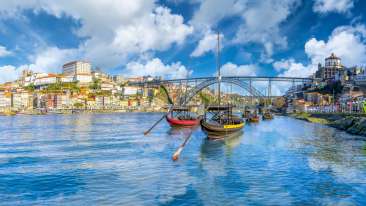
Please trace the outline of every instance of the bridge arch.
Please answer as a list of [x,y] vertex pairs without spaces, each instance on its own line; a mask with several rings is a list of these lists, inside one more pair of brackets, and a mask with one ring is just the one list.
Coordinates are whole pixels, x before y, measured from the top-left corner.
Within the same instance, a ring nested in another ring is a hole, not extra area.
[[[180,105],[185,105],[189,103],[193,97],[205,88],[206,88],[210,86],[219,82],[218,78],[214,78],[203,81],[199,84],[190,90],[188,92],[185,96],[181,97],[179,101]],[[220,82],[226,83],[230,83],[238,86],[244,89],[248,92],[253,96],[258,97],[265,97],[262,93],[246,82],[238,79],[228,78],[223,77]]]

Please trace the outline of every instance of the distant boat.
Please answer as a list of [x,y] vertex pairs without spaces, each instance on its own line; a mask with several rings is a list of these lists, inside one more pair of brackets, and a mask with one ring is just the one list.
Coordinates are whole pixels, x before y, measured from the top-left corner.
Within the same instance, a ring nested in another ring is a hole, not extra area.
[[265,112],[262,117],[263,120],[269,120],[273,119],[273,114],[269,112]]
[[259,116],[255,113],[256,114],[251,114],[249,118],[248,119],[249,122],[254,123],[258,123],[259,121]]
[[166,119],[170,126],[175,127],[192,127],[199,124],[201,118],[194,115],[190,112],[188,107],[175,107],[166,115]]

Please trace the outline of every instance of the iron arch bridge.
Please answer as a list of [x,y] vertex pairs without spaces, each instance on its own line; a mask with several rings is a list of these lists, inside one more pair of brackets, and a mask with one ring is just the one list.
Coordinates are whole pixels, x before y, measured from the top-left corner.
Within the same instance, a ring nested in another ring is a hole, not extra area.
[[[195,95],[196,95],[205,88],[209,87],[211,85],[215,84],[219,82],[218,78],[212,78],[214,79],[209,79],[202,82],[188,91],[186,95],[181,97],[179,103],[180,105],[184,105],[188,104]],[[246,90],[251,95],[254,97],[265,97],[262,93],[253,87],[248,83],[234,78],[227,78],[223,77],[220,82],[226,83],[230,83],[238,86]]]
[[[288,82],[293,84],[291,85],[310,83],[314,80],[312,78],[290,77],[281,77],[259,76],[221,76],[221,82],[234,84],[242,88],[248,92],[252,97],[262,98],[271,96],[271,86],[272,82]],[[194,96],[205,88],[218,82],[218,77],[200,77],[198,78],[172,79],[170,80],[158,80],[134,82],[127,83],[132,86],[150,87],[165,86],[177,84],[181,85],[185,84],[194,85],[189,87],[192,88],[187,91],[185,96],[177,99],[177,103],[181,105],[186,105]],[[268,91],[266,96],[252,85],[253,82],[268,82]],[[171,102],[171,99],[169,93],[165,87],[165,91]]]

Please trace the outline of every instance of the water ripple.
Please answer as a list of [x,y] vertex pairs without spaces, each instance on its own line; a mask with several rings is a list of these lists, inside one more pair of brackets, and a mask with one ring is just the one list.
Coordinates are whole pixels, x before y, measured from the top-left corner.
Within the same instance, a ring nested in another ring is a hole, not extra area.
[[221,141],[208,141],[197,127],[178,162],[171,162],[171,156],[190,129],[171,129],[165,122],[158,125],[149,136],[144,136],[143,131],[149,128],[153,122],[160,118],[160,114],[124,113],[122,114],[91,114],[1,117],[0,134],[0,205],[7,205],[338,205],[366,205],[366,144],[363,138],[346,134],[329,127],[291,119],[287,117],[277,117],[272,121],[264,121],[259,124],[247,125],[243,134]]

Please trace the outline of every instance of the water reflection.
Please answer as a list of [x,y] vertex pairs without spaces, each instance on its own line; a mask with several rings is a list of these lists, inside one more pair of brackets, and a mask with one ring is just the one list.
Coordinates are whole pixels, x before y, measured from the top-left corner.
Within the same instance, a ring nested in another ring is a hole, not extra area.
[[236,147],[239,146],[241,142],[244,135],[244,132],[242,131],[240,131],[224,139],[224,143],[228,151],[230,151]]
[[235,147],[239,146],[243,137],[244,133],[243,131],[239,131],[226,137],[222,139],[216,140],[209,140],[208,138],[204,138],[202,141],[201,147],[200,152],[201,150],[201,158],[206,158],[204,157],[213,156],[209,158],[215,159],[220,156],[225,154],[226,155],[230,155],[232,151]]
[[167,132],[167,134],[174,136],[184,135],[185,136],[189,134],[192,130],[194,131],[198,129],[197,127],[189,128],[191,127],[171,127]]

